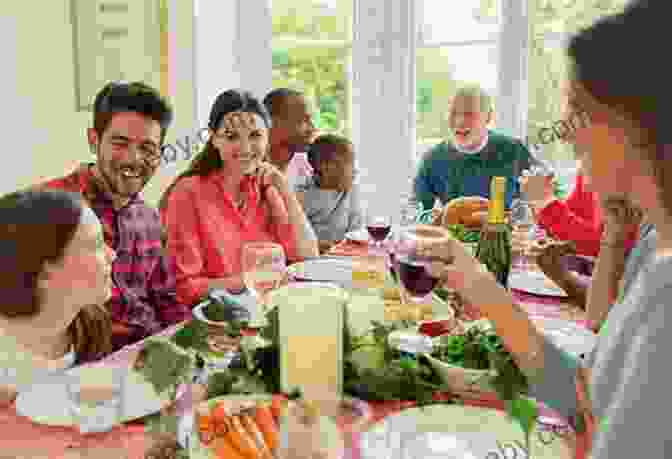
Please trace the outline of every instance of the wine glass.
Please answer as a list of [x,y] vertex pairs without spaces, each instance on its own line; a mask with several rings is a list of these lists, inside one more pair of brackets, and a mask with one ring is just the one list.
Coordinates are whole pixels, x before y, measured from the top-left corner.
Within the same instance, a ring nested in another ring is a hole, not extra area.
[[516,207],[512,209],[511,215],[512,229],[512,237],[518,247],[518,253],[514,258],[514,267],[520,270],[525,270],[531,268],[530,255],[534,241],[538,239],[545,239],[546,233],[537,223],[532,206],[538,204],[538,200],[530,198],[537,198],[544,195],[544,189],[548,186],[549,182],[554,177],[552,171],[538,166],[534,166],[529,170],[523,171],[520,181],[526,181],[526,187],[530,195],[528,197],[525,193],[521,193],[521,197]]
[[389,217],[373,213],[369,213],[366,220],[367,230],[375,246],[382,247],[384,241],[390,233],[391,229],[391,220]]
[[66,387],[70,411],[80,432],[84,434],[108,432],[121,423],[124,406],[124,393],[126,385],[127,371],[123,368],[95,368],[86,374],[86,379],[80,374],[66,376]]
[[[280,244],[269,242],[252,242],[244,245],[242,249],[242,262],[241,264],[243,281],[246,287],[256,296],[263,313],[266,313],[266,304],[268,292],[278,287],[284,277],[286,270],[286,256],[283,248]],[[256,320],[253,313],[252,322]]]
[[532,243],[535,239],[536,228],[537,228],[534,214],[530,204],[526,199],[520,199],[511,209],[510,219],[512,227],[512,248],[514,253],[512,262],[513,268],[522,271],[526,270],[529,266],[527,262],[527,257]]
[[395,251],[395,262],[399,280],[408,298],[415,303],[422,303],[437,285],[438,279],[431,276],[427,268],[431,260],[418,255],[417,250],[419,243],[450,239],[449,233],[442,227],[426,225],[414,225],[400,230]]

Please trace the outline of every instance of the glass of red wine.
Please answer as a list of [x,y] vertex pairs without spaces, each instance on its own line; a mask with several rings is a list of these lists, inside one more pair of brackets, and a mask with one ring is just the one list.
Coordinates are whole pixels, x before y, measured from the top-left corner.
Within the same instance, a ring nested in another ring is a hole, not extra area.
[[366,227],[369,234],[374,243],[374,245],[381,246],[390,233],[391,229],[391,220],[389,217],[375,214],[367,215]]
[[430,242],[450,238],[449,233],[441,227],[426,225],[416,225],[404,228],[400,231],[395,249],[394,266],[401,284],[408,298],[415,303],[424,302],[427,297],[437,285],[438,279],[431,276],[427,268],[432,260],[418,255],[417,248],[420,242]]

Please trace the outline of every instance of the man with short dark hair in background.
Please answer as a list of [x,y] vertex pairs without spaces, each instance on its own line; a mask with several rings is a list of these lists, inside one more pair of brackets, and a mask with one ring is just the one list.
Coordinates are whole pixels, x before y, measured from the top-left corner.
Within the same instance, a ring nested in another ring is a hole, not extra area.
[[269,160],[284,173],[288,175],[288,179],[291,189],[295,188],[297,184],[304,182],[303,178],[293,176],[296,172],[287,169],[295,153],[306,151],[316,134],[316,130],[313,124],[309,103],[302,92],[286,88],[273,89],[264,99],[263,103],[271,115],[272,125],[269,134],[270,149],[269,154]]
[[83,164],[71,174],[36,186],[39,189],[61,189],[81,193],[101,221],[106,244],[115,250],[117,257],[112,266],[112,297],[107,304],[113,323],[113,349],[116,350],[189,318],[191,314],[190,308],[177,302],[175,296],[175,272],[162,246],[162,232],[158,212],[145,204],[139,194],[154,175],[161,161],[161,147],[173,118],[173,110],[167,101],[154,89],[140,82],[130,83],[113,82],[106,85],[95,97],[93,127],[87,130],[89,147],[97,159],[96,163]]

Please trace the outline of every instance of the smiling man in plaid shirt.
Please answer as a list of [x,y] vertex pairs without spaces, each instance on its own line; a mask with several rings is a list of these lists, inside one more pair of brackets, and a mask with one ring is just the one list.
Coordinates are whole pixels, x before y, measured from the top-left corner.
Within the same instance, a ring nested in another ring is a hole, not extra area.
[[94,164],[84,164],[68,176],[51,180],[36,187],[41,188],[61,189],[81,193],[100,219],[107,244],[116,251],[117,258],[113,264],[113,282],[112,297],[107,304],[113,323],[113,346],[114,350],[137,341],[190,317],[190,307],[177,303],[175,296],[175,274],[169,257],[165,256],[162,241],[162,229],[157,211],[147,206],[139,194],[158,168],[161,158],[161,146],[173,117],[172,107],[156,90],[142,83],[110,83],[99,92],[94,103],[94,126],[87,131],[89,144],[98,161]]

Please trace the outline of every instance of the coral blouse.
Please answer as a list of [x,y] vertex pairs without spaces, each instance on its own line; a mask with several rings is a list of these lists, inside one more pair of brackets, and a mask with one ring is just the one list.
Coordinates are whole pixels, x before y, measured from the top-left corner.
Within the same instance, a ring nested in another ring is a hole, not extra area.
[[161,213],[161,219],[167,233],[167,251],[174,259],[176,270],[176,288],[178,301],[194,305],[207,293],[209,280],[241,275],[241,258],[242,246],[249,242],[275,242],[282,245],[288,259],[296,259],[295,231],[290,224],[275,223],[271,213],[283,212],[287,216],[287,209],[272,209],[267,199],[260,200],[258,177],[245,175],[239,188],[246,196],[242,212],[237,208],[230,194],[225,190],[219,172],[204,177],[198,176],[182,178],[174,187]]

